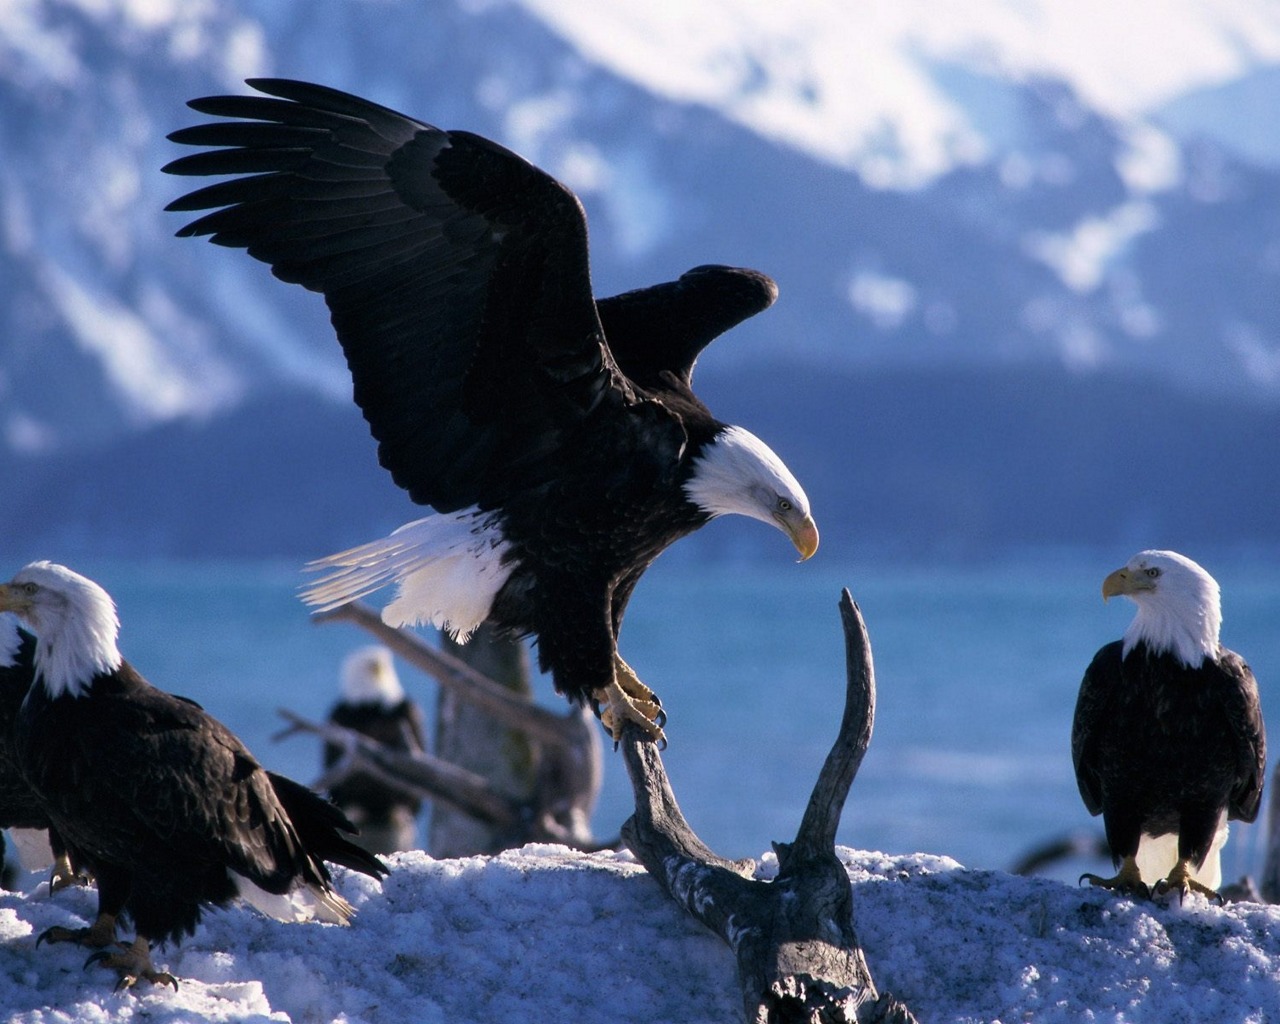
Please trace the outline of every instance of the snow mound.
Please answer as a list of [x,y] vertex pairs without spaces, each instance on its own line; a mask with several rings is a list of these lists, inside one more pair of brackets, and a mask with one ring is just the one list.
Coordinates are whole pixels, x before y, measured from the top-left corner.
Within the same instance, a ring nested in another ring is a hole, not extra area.
[[[179,991],[146,988],[135,995],[111,992],[112,975],[100,969],[81,970],[85,952],[65,945],[35,947],[35,938],[45,927],[89,923],[97,905],[93,890],[65,891],[51,897],[39,875],[27,875],[23,892],[0,893],[0,996],[12,1022],[179,1022],[342,1021],[346,1024],[537,1021],[722,1023],[740,1018],[733,959],[722,943],[677,911],[629,854],[579,854],[557,846],[531,846],[490,858],[434,860],[419,852],[397,855],[383,884],[340,870],[340,889],[360,912],[351,927],[281,924],[239,907],[209,914],[193,938],[154,957],[182,979]],[[897,856],[840,849],[854,885],[858,932],[876,980],[927,1022],[1189,1020],[1266,1021],[1280,1017],[1280,909],[1252,904],[1141,904],[1061,883],[965,869],[952,860],[926,855]],[[777,864],[771,853],[762,860],[760,877],[771,877]]]

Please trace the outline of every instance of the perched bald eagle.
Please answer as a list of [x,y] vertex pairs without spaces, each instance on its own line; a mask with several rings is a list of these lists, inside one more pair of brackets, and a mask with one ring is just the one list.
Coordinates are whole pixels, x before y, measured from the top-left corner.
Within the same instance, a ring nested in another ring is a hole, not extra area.
[[[372,645],[352,651],[342,663],[340,700],[330,709],[327,721],[370,737],[389,749],[414,753],[425,752],[423,717],[420,707],[403,692],[390,651],[384,646]],[[421,800],[366,773],[356,772],[329,788],[329,796],[360,829],[359,844],[374,853],[390,853],[415,847]],[[332,768],[341,758],[341,749],[333,744],[325,744],[324,768]]]
[[643,570],[669,545],[722,513],[750,516],[783,530],[805,560],[817,550],[818,536],[803,489],[777,455],[750,431],[718,421],[690,389],[695,359],[716,336],[773,303],[777,286],[758,271],[701,266],[674,281],[596,301],[591,290],[585,213],[570,189],[503,147],[472,133],[440,129],[343,92],[295,81],[258,78],[247,83],[266,96],[222,96],[191,101],[197,112],[242,120],[205,124],[172,133],[174,142],[219,148],[173,161],[164,170],[183,175],[246,175],[201,189],[170,204],[170,211],[214,210],[178,232],[245,249],[283,279],[323,293],[354,379],[354,396],[379,443],[379,459],[414,501],[436,510],[390,536],[315,563],[328,573],[305,592],[307,601],[328,609],[398,581],[400,594],[383,612],[389,624],[432,623],[464,638],[486,619],[508,633],[536,636],[542,666],[571,700],[593,702],[617,737],[626,718],[661,739],[660,704],[617,654],[617,636],[628,600]]
[[[1085,875],[1092,885],[1146,895],[1151,880],[1157,893],[1194,891],[1219,900],[1216,850],[1225,839],[1226,820],[1254,821],[1259,810],[1265,770],[1265,735],[1256,682],[1246,662],[1219,643],[1221,619],[1219,585],[1201,566],[1177,552],[1141,551],[1103,581],[1102,597],[1127,596],[1139,607],[1123,639],[1101,647],[1085,674],[1076,706],[1071,748],[1080,792],[1089,813],[1103,816],[1108,842],[1120,872],[1113,878]],[[1143,877],[1144,848],[1165,837],[1176,839],[1176,849],[1155,877]]]
[[14,611],[35,633],[35,682],[19,711],[13,732],[15,757],[53,824],[97,879],[100,915],[91,927],[82,930],[50,929],[41,939],[76,942],[101,949],[115,943],[116,919],[122,914],[132,919],[137,939],[124,952],[100,953],[95,957],[119,972],[124,986],[141,979],[176,984],[172,976],[152,968],[149,944],[178,939],[194,930],[206,905],[225,905],[237,896],[274,916],[346,923],[353,909],[333,890],[324,859],[376,876],[386,871],[379,861],[341,836],[353,829],[338,809],[295,782],[264,771],[235,736],[193,702],[153,688],[121,656],[117,646],[118,620],[113,601],[100,586],[60,565],[36,561],[0,587],[0,611]]

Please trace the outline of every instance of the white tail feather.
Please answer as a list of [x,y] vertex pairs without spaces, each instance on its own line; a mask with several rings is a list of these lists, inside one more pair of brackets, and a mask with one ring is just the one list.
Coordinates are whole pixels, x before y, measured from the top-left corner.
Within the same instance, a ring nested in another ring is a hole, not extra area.
[[310,885],[302,885],[284,894],[275,894],[266,891],[243,876],[233,873],[232,877],[237,885],[239,896],[262,913],[277,920],[292,923],[316,920],[345,926],[355,914],[354,908],[341,896],[333,891]]
[[[1142,835],[1136,858],[1143,881],[1150,886],[1167,877],[1177,862],[1178,844],[1177,834],[1170,833],[1159,836]],[[1213,843],[1203,865],[1193,871],[1192,877],[1198,882],[1216,891],[1221,885],[1221,851],[1230,835],[1225,817],[1217,832]]]
[[510,548],[493,516],[474,509],[448,515],[433,515],[404,525],[389,536],[307,564],[308,570],[325,572],[322,577],[302,590],[302,600],[324,612],[361,598],[391,583],[399,582],[398,596],[382,611],[382,619],[391,626],[428,624],[447,630],[463,641],[487,618],[494,599],[514,567],[504,560]]

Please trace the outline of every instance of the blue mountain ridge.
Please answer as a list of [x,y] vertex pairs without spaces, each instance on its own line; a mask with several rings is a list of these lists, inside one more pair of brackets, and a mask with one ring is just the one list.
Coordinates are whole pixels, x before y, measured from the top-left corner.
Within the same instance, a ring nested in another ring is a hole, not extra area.
[[[873,190],[851,173],[751,133],[708,108],[666,102],[586,60],[518,5],[239,1],[149,24],[118,8],[55,0],[38,8],[42,45],[16,45],[17,27],[1,25],[0,152],[21,154],[0,175],[0,467],[11,485],[0,509],[0,548],[58,547],[171,554],[317,554],[366,539],[418,514],[379,471],[320,298],[281,283],[243,254],[171,236],[183,220],[161,209],[187,185],[158,171],[179,152],[163,135],[196,120],[185,99],[243,88],[239,79],[260,72],[306,78],[350,89],[447,127],[465,127],[505,142],[576,187],[589,211],[595,284],[602,295],[670,278],[700,262],[756,265],[780,281],[780,303],[711,346],[697,382],[716,408],[768,438],[799,473],[831,526],[824,539],[870,537],[875,545],[969,550],[1021,541],[1173,543],[1179,537],[1272,544],[1280,528],[1258,510],[1274,507],[1280,302],[1280,172],[1243,161],[1213,139],[1183,139],[1184,180],[1166,191],[1135,195],[1115,169],[1126,144],[1120,127],[1083,108],[1061,83],[955,80],[957,87],[995,89],[1026,167],[1053,167],[1010,185],[1006,169],[991,163],[953,172],[919,191]],[[1032,245],[1127,207],[1138,204],[1147,225],[1099,265],[1097,280],[1069,283]],[[889,307],[877,309],[875,285],[888,285]],[[853,301],[857,283],[870,281],[872,299]]]

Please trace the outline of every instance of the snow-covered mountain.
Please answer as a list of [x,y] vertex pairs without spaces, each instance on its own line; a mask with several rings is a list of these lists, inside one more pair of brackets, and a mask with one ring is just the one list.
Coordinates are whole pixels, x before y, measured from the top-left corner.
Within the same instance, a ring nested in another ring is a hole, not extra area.
[[1121,5],[1095,0],[979,1],[949,7],[918,0],[853,5],[830,0],[696,0],[677,6],[582,0],[11,0],[0,6],[0,401],[0,457],[25,459],[97,449],[164,422],[223,417],[282,392],[348,402],[349,381],[319,298],[278,282],[245,255],[173,236],[183,217],[161,210],[190,183],[159,173],[179,151],[164,135],[198,119],[182,105],[190,97],[243,89],[242,79],[262,73],[307,78],[355,91],[428,120],[493,136],[558,175],[582,195],[591,220],[595,285],[604,294],[669,278],[700,262],[756,265],[780,281],[781,302],[713,348],[703,365],[810,364],[836,373],[955,366],[1132,374],[1200,392],[1280,399],[1280,69],[1280,2],[1152,0]]

